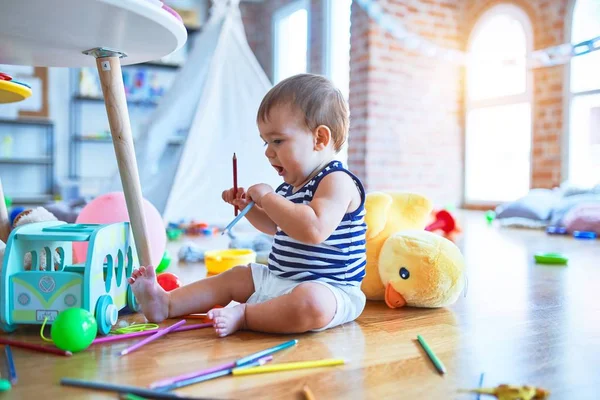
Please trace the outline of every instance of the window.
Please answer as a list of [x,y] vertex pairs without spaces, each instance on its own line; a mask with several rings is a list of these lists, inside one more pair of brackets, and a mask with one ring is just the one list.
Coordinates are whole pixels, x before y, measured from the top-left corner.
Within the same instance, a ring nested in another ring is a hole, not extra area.
[[343,94],[348,101],[349,90],[350,56],[350,36],[351,8],[352,0],[328,0],[324,2],[327,21],[325,40],[325,74]]
[[275,84],[286,78],[296,74],[307,72],[308,48],[308,2],[305,0],[299,0],[283,7],[274,13],[273,20],[273,32],[274,44],[273,58],[274,62],[273,67],[273,78]]
[[[571,182],[577,185],[591,186],[600,182],[600,73],[600,51],[596,51],[572,58],[570,62],[570,81],[568,151],[566,164],[567,168],[566,174]],[[571,43],[576,44],[600,36],[600,3],[596,0],[577,0],[574,5],[571,24]]]
[[[349,96],[350,70],[350,34],[351,12],[352,0],[328,0],[324,2],[324,11],[327,21],[324,40],[324,66],[325,74],[342,93],[347,101]],[[338,155],[339,160],[346,164],[348,157],[348,140],[346,142]]]
[[531,161],[531,74],[526,65],[526,58],[532,47],[532,29],[527,15],[518,7],[506,3],[492,8],[482,15],[474,27],[469,40],[469,59],[467,67],[467,105],[465,151],[465,203],[470,204],[490,204],[513,200],[526,194],[530,187]]

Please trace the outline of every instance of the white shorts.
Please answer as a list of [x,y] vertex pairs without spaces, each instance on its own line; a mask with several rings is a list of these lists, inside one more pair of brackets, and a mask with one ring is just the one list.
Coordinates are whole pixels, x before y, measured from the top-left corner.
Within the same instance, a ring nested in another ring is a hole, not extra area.
[[[336,311],[334,317],[326,326],[314,331],[321,331],[327,329],[355,320],[362,312],[365,306],[366,298],[360,287],[352,286],[335,285],[319,281],[311,281],[309,282],[321,284],[329,288],[334,295],[336,300]],[[304,282],[281,278],[269,271],[268,267],[262,264],[250,263],[255,290],[246,302],[248,304],[262,303],[277,297],[290,293],[295,287]]]

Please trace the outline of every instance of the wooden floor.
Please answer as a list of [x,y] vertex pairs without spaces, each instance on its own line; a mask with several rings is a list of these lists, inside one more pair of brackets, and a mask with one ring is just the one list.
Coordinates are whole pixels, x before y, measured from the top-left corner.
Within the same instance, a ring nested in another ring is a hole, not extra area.
[[[488,227],[481,212],[459,214],[464,230],[458,242],[467,260],[469,284],[466,295],[449,309],[410,309],[392,310],[380,303],[370,303],[357,321],[325,332],[291,336],[269,335],[244,332],[222,339],[215,338],[212,329],[172,334],[124,357],[115,355],[132,342],[93,347],[70,358],[43,355],[13,348],[19,381],[12,391],[0,395],[4,399],[93,399],[116,398],[115,395],[58,386],[60,378],[69,377],[145,386],[156,380],[219,364],[294,338],[300,340],[297,346],[275,355],[274,362],[343,357],[348,363],[341,367],[218,379],[179,390],[183,394],[232,399],[300,399],[301,387],[307,383],[318,399],[476,399],[475,395],[458,393],[457,389],[477,387],[481,372],[485,373],[484,387],[503,383],[536,385],[551,390],[551,399],[599,399],[600,392],[600,241],[581,241],[566,237],[552,237],[539,230],[523,230]],[[571,258],[568,266],[535,265],[532,254],[539,251],[560,251]],[[417,334],[422,334],[446,366],[449,373],[440,376],[416,341]],[[205,273],[203,265],[181,265],[170,269],[186,281],[203,277]],[[13,337],[35,341],[38,334],[36,329],[21,329]],[[183,242],[170,243],[174,255]]]

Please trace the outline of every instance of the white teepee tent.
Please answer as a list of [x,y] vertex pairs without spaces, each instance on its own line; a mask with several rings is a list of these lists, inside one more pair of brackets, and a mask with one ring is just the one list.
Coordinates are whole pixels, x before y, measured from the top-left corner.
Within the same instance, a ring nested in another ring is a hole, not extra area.
[[[193,219],[217,224],[228,223],[233,217],[233,207],[221,201],[221,192],[232,187],[232,156],[235,151],[238,161],[238,186],[246,188],[253,184],[263,182],[275,187],[282,182],[265,157],[263,144],[256,126],[256,115],[261,99],[272,86],[247,43],[239,8],[239,0],[213,0],[212,15],[194,43],[192,50],[169,91],[161,100],[147,127],[140,134],[136,152],[143,194],[162,214],[165,221],[174,222],[183,219]],[[185,144],[175,147],[168,143],[181,132],[185,132]],[[121,190],[119,179],[116,175],[111,185],[113,190]]]

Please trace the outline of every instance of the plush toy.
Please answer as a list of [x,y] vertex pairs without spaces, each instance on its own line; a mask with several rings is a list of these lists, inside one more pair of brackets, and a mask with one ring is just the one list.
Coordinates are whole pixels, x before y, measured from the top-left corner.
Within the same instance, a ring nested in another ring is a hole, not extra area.
[[445,307],[455,302],[464,287],[464,261],[461,253],[454,243],[443,237],[424,230],[429,221],[432,205],[428,199],[418,194],[399,192],[370,192],[366,199],[366,222],[367,226],[366,241],[367,260],[366,275],[361,287],[368,300],[385,300],[387,305],[392,308],[397,308],[405,305],[417,307]]
[[[54,215],[42,207],[36,207],[38,208],[25,210],[15,217],[13,224],[13,229],[19,226],[35,222],[50,221],[56,221],[57,219]],[[2,269],[4,256],[7,244],[0,240],[0,270]],[[26,253],[24,260],[24,270],[31,270],[31,253]],[[45,250],[42,250],[42,253],[40,257],[40,270],[46,270],[46,261]],[[54,255],[54,263],[60,263],[60,255],[56,252]]]

